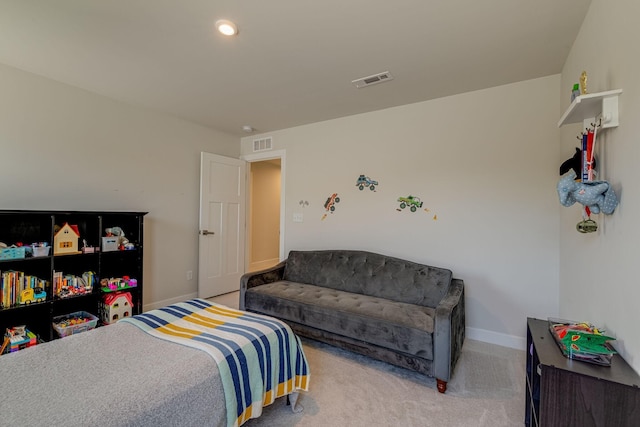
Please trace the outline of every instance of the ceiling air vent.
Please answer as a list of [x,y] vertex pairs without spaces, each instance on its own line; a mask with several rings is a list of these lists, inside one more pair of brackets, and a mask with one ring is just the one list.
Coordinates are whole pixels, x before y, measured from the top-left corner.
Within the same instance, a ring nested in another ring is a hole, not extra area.
[[355,88],[360,88],[381,83],[388,81],[393,80],[393,76],[387,71],[384,72],[354,80],[351,82],[357,87]]
[[264,137],[266,138],[256,139],[253,142],[253,151],[256,152],[270,150],[272,149],[272,137]]

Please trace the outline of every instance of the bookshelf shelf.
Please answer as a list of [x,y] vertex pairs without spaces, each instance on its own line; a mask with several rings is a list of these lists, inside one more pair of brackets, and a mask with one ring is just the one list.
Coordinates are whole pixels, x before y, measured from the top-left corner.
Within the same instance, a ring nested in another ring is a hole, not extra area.
[[622,89],[617,89],[608,91],[582,95],[575,98],[558,122],[558,127],[568,124],[581,122],[585,123],[585,127],[588,127],[591,122],[595,122],[597,118],[602,118],[602,128],[616,127],[619,125],[618,112],[618,96],[622,93]]

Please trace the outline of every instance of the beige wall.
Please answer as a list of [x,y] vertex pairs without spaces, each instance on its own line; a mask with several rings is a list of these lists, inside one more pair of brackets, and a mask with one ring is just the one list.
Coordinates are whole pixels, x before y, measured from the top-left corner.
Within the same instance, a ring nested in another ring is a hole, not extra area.
[[[560,75],[548,77],[440,99],[273,132],[274,150],[286,150],[286,170],[285,253],[292,249],[348,248],[369,250],[450,269],[466,283],[467,324],[470,337],[524,348],[525,316],[547,317],[558,314],[558,202],[555,187],[558,167],[559,131],[556,126],[559,115]],[[424,208],[416,212],[398,212],[397,197],[410,195],[421,197]],[[355,184],[359,174],[365,174],[380,182],[376,192],[358,190]],[[341,198],[334,213],[325,215],[323,203],[334,191]],[[242,154],[249,154],[257,135],[242,139]],[[293,213],[304,213],[303,223],[292,221]],[[309,200],[309,207],[300,207],[299,200]]]
[[[598,215],[594,217],[600,226],[598,232],[586,235],[575,232],[575,225],[580,219],[580,205],[561,209],[560,248],[560,310],[563,317],[579,320],[586,320],[605,328],[618,339],[614,344],[635,370],[640,372],[640,335],[637,328],[640,323],[640,287],[637,282],[638,246],[640,239],[639,215],[640,209],[640,181],[638,177],[638,162],[640,158],[640,146],[638,137],[640,110],[640,58],[637,54],[637,40],[640,35],[635,17],[640,16],[640,4],[637,0],[593,1],[580,32],[563,69],[561,99],[562,111],[570,104],[569,91],[584,69],[588,72],[588,92],[596,92],[617,89],[624,90],[619,99],[620,125],[614,129],[607,129],[598,135],[597,150],[601,178],[609,181],[620,198],[620,204],[611,216]],[[577,124],[562,127],[561,159],[568,158],[576,145],[576,136],[582,128]]]
[[250,210],[250,251],[249,271],[255,271],[276,264],[279,260],[280,202],[280,186],[281,182],[280,159],[249,163],[251,181],[250,188],[251,195]]
[[[0,209],[82,210],[137,210],[150,212],[145,219],[144,278],[144,303],[147,308],[197,295],[197,288],[199,193],[200,151],[206,151],[238,158],[240,141],[235,137],[162,114],[138,108],[5,66],[0,65],[0,142],[1,150],[0,187]],[[188,270],[195,272],[192,280],[185,279]]]

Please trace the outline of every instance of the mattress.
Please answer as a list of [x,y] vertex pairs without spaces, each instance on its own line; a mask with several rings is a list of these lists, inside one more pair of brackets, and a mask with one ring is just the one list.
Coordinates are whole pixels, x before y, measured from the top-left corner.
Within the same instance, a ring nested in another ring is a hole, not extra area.
[[0,425],[25,426],[157,426],[163,425],[182,426],[227,426],[224,391],[218,368],[214,360],[204,351],[153,337],[132,324],[118,323],[42,344],[0,357]]

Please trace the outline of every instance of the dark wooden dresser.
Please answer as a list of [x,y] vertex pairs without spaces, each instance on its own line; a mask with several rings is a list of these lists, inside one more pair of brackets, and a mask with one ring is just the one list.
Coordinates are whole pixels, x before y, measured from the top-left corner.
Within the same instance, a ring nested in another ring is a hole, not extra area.
[[615,355],[610,366],[600,366],[564,357],[549,330],[547,320],[527,318],[526,402],[525,425],[531,427],[640,427],[640,377],[619,355]]

